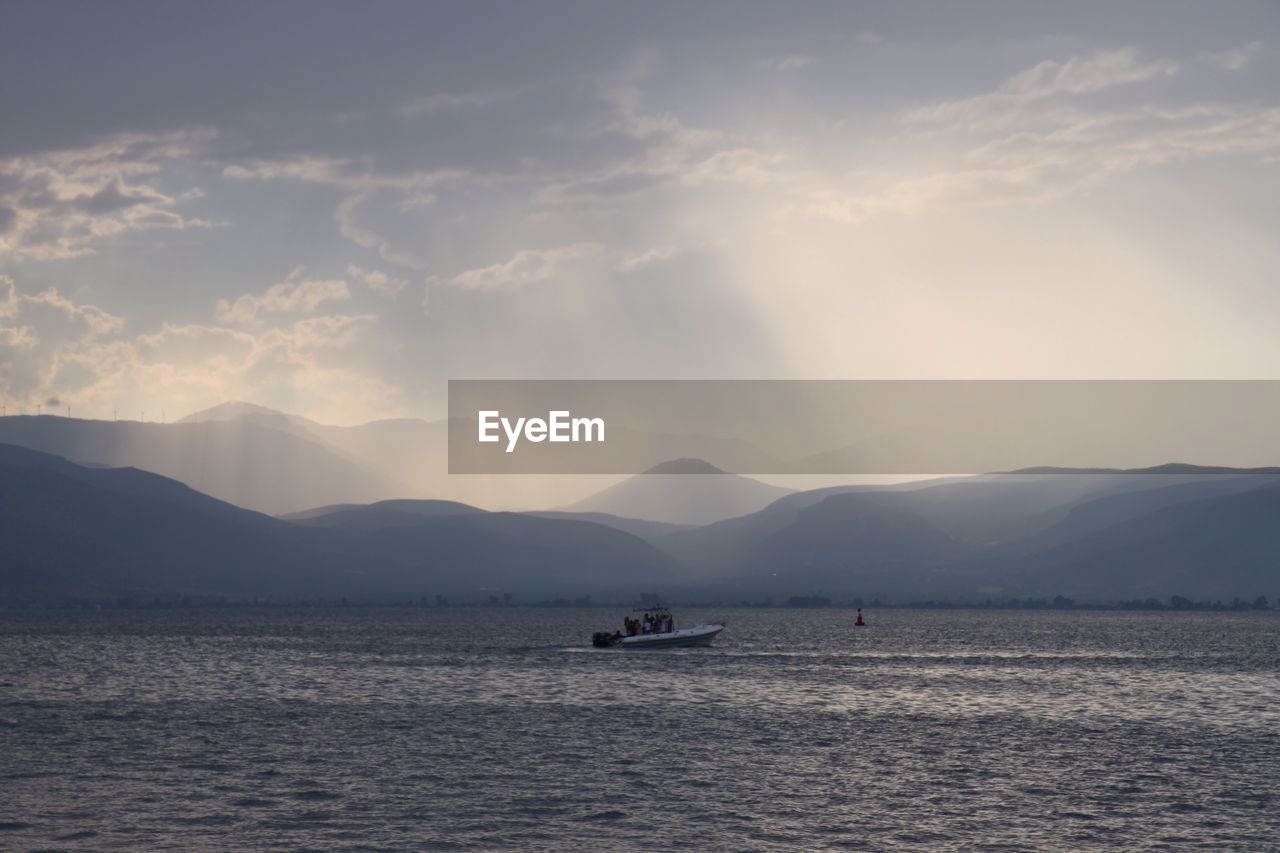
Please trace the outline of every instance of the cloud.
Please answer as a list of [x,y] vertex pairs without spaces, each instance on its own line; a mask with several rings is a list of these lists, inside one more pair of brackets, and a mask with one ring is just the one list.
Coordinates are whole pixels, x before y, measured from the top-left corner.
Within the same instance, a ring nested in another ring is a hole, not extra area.
[[556,248],[519,250],[507,261],[489,266],[468,270],[455,276],[451,282],[463,288],[485,290],[518,288],[549,280],[566,265],[586,258],[598,252],[601,247],[592,243],[579,243]]
[[0,256],[8,255],[19,260],[57,260],[93,253],[99,243],[133,230],[207,228],[210,221],[178,212],[180,201],[161,191],[153,182],[163,170],[191,157],[212,139],[210,131],[177,131],[165,134],[119,134],[84,148],[60,150],[0,161]]
[[19,298],[29,306],[44,307],[60,313],[73,322],[83,324],[91,335],[104,335],[120,331],[123,327],[123,319],[92,305],[80,305],[63,296],[54,288],[49,288],[35,295],[24,295]]
[[1164,110],[1149,108],[1062,117],[1061,124],[1044,129],[1028,129],[997,136],[960,152],[958,162],[949,167],[889,182],[879,189],[842,191],[826,188],[812,193],[810,204],[800,206],[808,215],[854,224],[885,214],[913,216],[945,205],[995,206],[1044,203],[1096,187],[1115,176],[1135,170],[1216,157],[1264,155],[1280,152],[1280,109],[1218,106]]
[[666,246],[652,248],[639,254],[620,257],[614,267],[621,273],[631,273],[669,260],[675,257],[677,252],[674,248]]
[[324,315],[286,319],[282,325],[250,329],[198,323],[162,323],[158,328],[128,337],[121,319],[97,307],[75,301],[52,289],[32,294],[19,291],[11,277],[0,275],[0,393],[10,411],[30,410],[52,399],[102,417],[120,405],[174,412],[219,401],[277,393],[301,402],[295,409],[310,413],[324,412],[347,419],[382,414],[398,400],[399,390],[379,377],[351,366],[348,353],[376,323],[374,315]]
[[1263,50],[1263,44],[1259,41],[1253,41],[1248,43],[1232,47],[1222,51],[1204,53],[1201,58],[1210,64],[1228,71],[1234,72],[1242,70],[1254,60]]
[[80,354],[97,348],[123,331],[124,320],[94,305],[78,303],[51,287],[35,294],[19,292],[11,276],[0,275],[0,396],[9,401],[33,405],[59,391],[59,384],[74,380],[77,365],[85,363]]
[[240,181],[291,181],[326,185],[354,192],[367,193],[378,190],[393,190],[410,197],[430,192],[439,185],[468,177],[471,173],[464,169],[381,171],[372,167],[366,159],[331,157],[307,154],[285,159],[252,160],[225,165],[220,172],[225,178]]
[[[1147,47],[1040,54],[979,84],[957,73],[940,93],[930,69],[963,67],[976,75],[1000,54],[1024,56],[1029,44],[1062,44],[1069,35],[1010,44],[997,37],[940,41],[893,25],[893,50],[862,47],[879,39],[842,33],[775,34],[772,57],[758,39],[672,44],[670,51],[626,54],[616,73],[557,65],[549,78],[522,80],[519,99],[478,77],[442,94],[460,76],[419,74],[382,87],[392,100],[347,96],[231,116],[214,144],[194,134],[122,136],[76,149],[0,162],[0,269],[22,273],[31,260],[99,251],[144,228],[172,229],[102,263],[76,262],[30,275],[23,295],[0,285],[0,343],[16,377],[38,367],[30,384],[69,401],[116,394],[251,397],[282,406],[301,391],[301,376],[355,388],[362,377],[391,376],[422,390],[460,364],[501,371],[499,342],[580,331],[609,344],[593,369],[644,367],[643,329],[670,314],[688,319],[672,333],[671,363],[721,364],[698,356],[732,317],[759,314],[764,334],[748,346],[778,358],[732,363],[786,371],[787,350],[811,347],[802,304],[843,306],[844,293],[917,263],[858,240],[956,241],[955,233],[896,221],[852,238],[799,217],[854,223],[1074,200],[1044,216],[1067,224],[1113,199],[1077,197],[1139,170],[1229,156],[1250,161],[1225,169],[1207,202],[1244,214],[1241,180],[1265,182],[1274,169],[1255,169],[1256,159],[1280,158],[1277,123],[1260,48],[1247,45],[1212,54],[1156,55]],[[209,292],[194,304],[165,289],[188,269],[208,268],[182,290],[227,277],[227,256],[247,244],[266,269],[306,259],[310,271]],[[242,223],[205,242],[180,233],[214,205]],[[1167,168],[1163,175],[1189,204],[1218,171]],[[426,277],[435,317],[402,310]],[[975,243],[963,256],[978,270],[1001,263]],[[560,355],[539,352],[526,369],[556,371]],[[976,232],[1005,217],[976,215],[964,224]],[[774,97],[803,78],[806,86],[783,104]],[[648,289],[608,287],[628,275]]]
[[1062,102],[1057,96],[1078,96],[1174,73],[1178,63],[1162,60],[1140,63],[1136,51],[1129,49],[1059,62],[1043,62],[1009,78],[995,92],[915,110],[901,119],[908,132],[904,147],[917,139],[910,133],[926,125],[934,167],[896,176],[888,172],[865,171],[810,191],[808,201],[786,205],[784,211],[856,225],[882,215],[914,216],[947,206],[996,206],[1045,203],[1096,187],[1122,173],[1215,157],[1256,156],[1263,158],[1280,151],[1280,109],[1247,104],[1203,103],[1171,107],[1142,103],[1126,106],[1111,98],[1105,108],[1082,101]]
[[1131,48],[1099,52],[1087,57],[1072,57],[1064,61],[1046,60],[1009,78],[993,92],[965,99],[946,101],[909,112],[901,118],[904,123],[922,125],[981,125],[995,118],[1008,117],[1017,119],[1017,111],[1035,102],[1058,96],[1077,96],[1175,74],[1178,64],[1169,60],[1139,61],[1137,49]]
[[384,295],[395,295],[404,289],[408,284],[406,280],[391,276],[384,272],[375,270],[365,270],[353,264],[349,264],[346,271],[348,276],[371,290]]
[[215,317],[220,321],[248,325],[255,323],[261,314],[280,313],[310,313],[325,302],[346,300],[350,298],[350,292],[346,281],[338,279],[302,279],[302,270],[298,267],[285,280],[273,285],[260,295],[244,293],[232,302],[224,299],[218,301],[215,307]]
[[335,218],[341,235],[364,248],[374,248],[385,261],[411,269],[425,269],[426,262],[417,256],[394,248],[390,241],[356,220],[356,211],[378,193],[387,192],[398,195],[400,212],[434,202],[436,186],[466,179],[472,173],[462,169],[412,170],[401,172],[383,172],[370,167],[368,163],[353,159],[304,155],[290,159],[249,161],[227,165],[221,170],[224,177],[239,181],[293,181],[331,186],[347,193],[335,209]]
[[344,349],[356,342],[366,329],[376,321],[376,316],[369,314],[356,315],[326,315],[299,320],[289,327],[271,330],[260,338],[260,346],[267,348],[280,348],[291,353],[307,352],[322,349]]
[[280,159],[253,160],[229,164],[223,167],[222,176],[239,181],[291,181],[322,184],[353,190],[366,191],[381,188],[401,188],[417,183],[431,183],[435,177],[422,173],[412,173],[400,175],[384,175],[373,171],[356,159],[304,154],[292,158]]
[[816,64],[818,60],[814,57],[802,55],[789,55],[778,57],[772,57],[761,61],[761,67],[771,71],[782,72],[796,71]]
[[355,214],[358,208],[365,204],[370,198],[370,192],[358,192],[345,198],[335,210],[335,218],[338,223],[340,234],[363,248],[371,248],[376,250],[382,259],[395,265],[415,270],[422,270],[426,268],[426,262],[421,258],[395,249],[389,240],[357,222]]
[[773,151],[763,149],[756,141],[720,129],[692,125],[670,110],[652,108],[644,84],[668,66],[657,51],[640,51],[615,72],[598,76],[594,81],[594,106],[583,118],[554,125],[554,133],[575,156],[558,172],[545,171],[536,177],[539,185],[533,196],[539,204],[550,207],[600,207],[653,191],[719,184],[756,184],[772,179],[784,157]]
[[402,105],[398,111],[401,116],[409,119],[428,117],[444,111],[463,109],[480,109],[511,100],[518,95],[518,89],[491,92],[456,94],[440,93],[414,98]]
[[118,179],[112,181],[91,194],[82,195],[74,200],[74,204],[80,209],[90,214],[97,215],[112,213],[143,205],[171,205],[174,200],[147,186],[128,186]]
[[9,321],[33,312],[56,315],[73,324],[82,327],[91,335],[103,335],[120,331],[123,327],[123,319],[109,313],[94,305],[78,304],[62,295],[56,288],[49,288],[37,294],[19,293],[12,277],[0,274],[0,292],[4,297],[0,304],[0,321]]

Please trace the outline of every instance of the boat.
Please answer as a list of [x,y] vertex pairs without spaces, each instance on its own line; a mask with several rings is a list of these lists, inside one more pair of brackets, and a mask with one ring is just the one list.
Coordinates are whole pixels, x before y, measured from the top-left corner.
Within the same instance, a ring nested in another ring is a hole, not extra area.
[[[643,620],[625,619],[627,631],[601,632],[593,633],[593,645],[597,647],[617,647],[629,649],[643,649],[685,647],[709,647],[725,626],[721,623],[709,623],[687,628],[674,629],[674,622],[668,610],[664,608],[642,610],[647,618]],[[645,623],[672,626],[669,630],[661,630],[644,633],[642,629]]]

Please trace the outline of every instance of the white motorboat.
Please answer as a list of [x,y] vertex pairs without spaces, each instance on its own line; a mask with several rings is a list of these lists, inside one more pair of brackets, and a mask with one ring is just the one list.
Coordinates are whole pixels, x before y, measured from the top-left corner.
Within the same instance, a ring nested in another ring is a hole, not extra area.
[[712,623],[665,633],[635,635],[622,637],[617,644],[624,648],[650,648],[710,646],[717,635],[724,629],[724,625]]
[[644,609],[644,619],[624,619],[625,631],[598,632],[593,635],[593,645],[600,647],[619,647],[633,649],[684,647],[709,647],[715,638],[724,628],[724,624],[716,623],[703,624],[694,627],[675,629],[674,620],[666,608]]

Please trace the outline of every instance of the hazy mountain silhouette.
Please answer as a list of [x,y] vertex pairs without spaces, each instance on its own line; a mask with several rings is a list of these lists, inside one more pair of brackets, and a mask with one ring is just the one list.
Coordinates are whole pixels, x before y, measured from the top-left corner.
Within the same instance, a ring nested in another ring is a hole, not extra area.
[[[640,591],[699,590],[716,596],[765,595],[780,599],[812,592],[898,601],[1068,595],[1085,602],[1180,595],[1201,598],[1275,596],[1280,578],[1280,476],[1267,470],[1165,468],[1151,472],[1001,474],[920,482],[888,487],[861,486],[787,494],[758,511],[694,529],[615,515],[489,512],[449,500],[399,500],[324,506],[281,519],[239,508],[161,476],[132,468],[89,467],[25,448],[0,444],[0,602],[158,597],[401,600],[444,594],[474,598],[508,592],[525,597],[631,596]],[[641,475],[625,482],[644,500],[676,500],[700,483],[711,484],[701,497],[725,502],[723,491],[764,485],[725,473]],[[267,427],[242,423],[235,427],[297,438]],[[705,470],[704,464],[680,461],[678,469]],[[212,429],[213,422],[170,426]]]
[[399,499],[378,502],[366,505],[352,504],[332,505],[287,515],[282,518],[300,523],[323,527],[353,529],[373,529],[419,524],[423,518],[464,515],[484,514],[485,510],[454,501],[432,500]]
[[347,596],[357,600],[404,600],[439,594],[478,597],[491,590],[525,596],[635,595],[680,580],[671,559],[634,536],[598,524],[465,510],[459,514],[401,514],[413,520],[387,525],[296,523],[248,511],[198,493],[172,480],[134,469],[90,468],[23,448],[0,445],[0,540],[5,543],[0,569],[0,599],[6,602],[188,596],[267,597],[309,600]]
[[[452,500],[484,507],[535,511],[553,507],[627,517],[628,512],[590,504],[584,496],[599,488],[599,476],[515,477],[499,475],[450,475],[448,459],[449,421],[408,418],[379,420],[352,426],[335,426],[241,401],[231,401],[188,415],[179,422],[185,425],[218,424],[225,430],[237,424],[282,432],[325,449],[343,460],[347,467],[361,472],[364,478],[383,484],[375,489],[363,488],[346,493],[330,490],[298,505],[291,500],[283,510],[261,503],[243,505],[281,514],[300,511],[319,503],[365,503],[385,498],[423,498]],[[690,524],[754,511],[787,491],[765,492],[757,499],[741,500],[747,489],[722,486],[716,489],[673,482],[671,494],[692,490],[690,498],[674,503],[658,498],[657,503],[670,511],[680,506],[694,511],[688,517],[662,516],[652,520]],[[713,473],[725,473],[701,460],[685,459],[662,463],[650,471],[650,475]],[[663,445],[676,442],[701,446],[699,437],[646,434],[635,435],[656,459]],[[729,458],[753,457],[739,442],[706,439],[706,448]],[[637,505],[650,506],[655,502],[636,495]],[[136,460],[116,460],[114,464],[139,464]],[[221,497],[239,501],[229,493],[214,492]],[[708,491],[712,504],[700,499]],[[183,480],[202,488],[209,484]],[[178,476],[171,468],[160,473]],[[57,447],[43,447],[54,453]]]
[[262,418],[201,421],[169,424],[86,420],[51,416],[13,416],[0,419],[0,441],[62,456],[79,463],[135,467],[175,479],[209,495],[246,508],[274,514],[298,511],[321,503],[364,502],[402,496],[409,490],[407,486],[365,470],[322,444],[293,431],[263,425]]
[[942,590],[971,593],[980,585],[1013,596],[1056,595],[1094,599],[1103,595],[1112,599],[1163,597],[1171,593],[1203,599],[1225,599],[1235,596],[1276,595],[1280,573],[1280,476],[1232,476],[1102,497],[1081,503],[1057,524],[1024,541],[955,568]]
[[[652,539],[690,567],[691,574],[709,583],[738,582],[756,590],[791,594],[821,589],[830,593],[907,600],[935,597],[980,598],[992,595],[1074,595],[1090,601],[1172,594],[1256,595],[1269,589],[1259,553],[1280,559],[1265,512],[1254,506],[1280,485],[1265,469],[1248,471],[1170,467],[1158,476],[1147,472],[1014,474],[940,480],[889,487],[852,487],[801,492],[784,497],[759,512],[699,528],[672,532]],[[1232,525],[1223,524],[1223,505],[1237,511]]]
[[727,472],[703,460],[694,458],[681,458],[662,462],[655,465],[642,473],[646,475],[726,475]]
[[880,496],[853,493],[830,496],[817,504],[799,510],[791,524],[760,539],[733,572],[733,576],[772,589],[789,592],[840,589],[871,598],[897,596],[910,589],[919,589],[917,583],[920,571],[970,556],[974,548],[952,537],[914,511],[907,502],[876,499]]
[[212,421],[253,423],[293,433],[325,446],[365,469],[390,480],[413,484],[418,491],[429,488],[447,469],[447,422],[411,418],[379,420],[353,426],[334,426],[242,401],[233,401],[196,412],[183,418],[182,422],[195,423]]
[[599,512],[533,511],[524,514],[542,518],[583,521],[599,524],[621,530],[651,542],[678,531],[692,529],[693,525],[680,524],[622,517]]
[[916,481],[889,486],[861,485],[840,486],[789,493],[758,512],[694,529],[673,532],[655,541],[702,573],[719,575],[749,560],[764,539],[794,523],[800,512],[837,496],[862,495],[865,501],[905,506],[922,519],[960,542],[985,542],[1012,537],[1028,527],[1038,529],[1052,525],[1059,518],[1052,513],[1104,488],[1119,487],[1117,478],[1041,477],[1030,475],[989,475]]
[[[484,513],[482,509],[458,502],[438,500],[388,500],[366,505],[352,504],[331,505],[281,516],[287,520],[327,527],[358,527],[371,528],[412,524],[424,516],[456,515]],[[521,514],[544,519],[589,522],[624,531],[647,541],[680,530],[691,529],[692,526],[625,518],[601,513],[577,513],[557,511],[530,511]]]
[[456,501],[419,500],[419,498],[397,498],[397,500],[371,503],[333,503],[279,516],[290,521],[313,521],[318,524],[328,524],[338,515],[367,515],[372,516],[383,514],[422,516],[439,515],[468,515],[486,511],[478,507]]
[[537,509],[575,499],[591,490],[594,481],[571,477],[541,478],[515,478],[506,476],[450,475],[448,463],[448,421],[407,418],[379,420],[352,426],[334,426],[244,402],[230,402],[188,415],[182,422],[244,422],[289,432],[326,448],[369,476],[396,484],[395,491],[318,497],[302,506],[290,506],[291,512],[320,502],[361,503],[382,498],[416,498],[447,499],[489,508]]
[[305,418],[243,401],[229,401],[188,415],[180,419],[175,423],[234,422],[246,422],[307,437],[314,437],[313,431],[321,425]]
[[701,460],[681,459],[665,462],[565,508],[569,512],[603,513],[620,517],[678,524],[704,524],[755,512],[792,491],[737,475],[729,474]]

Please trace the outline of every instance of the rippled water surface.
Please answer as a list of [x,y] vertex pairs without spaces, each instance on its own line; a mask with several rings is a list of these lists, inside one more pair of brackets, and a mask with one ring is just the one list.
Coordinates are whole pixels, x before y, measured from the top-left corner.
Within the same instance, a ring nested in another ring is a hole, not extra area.
[[622,610],[295,610],[0,613],[0,848],[605,848],[1056,847],[1201,845],[1276,849],[1280,830],[1280,615],[877,611],[861,630],[844,611],[679,610],[682,623],[728,620],[728,627],[712,649],[636,652],[585,648],[591,632],[621,621]]

